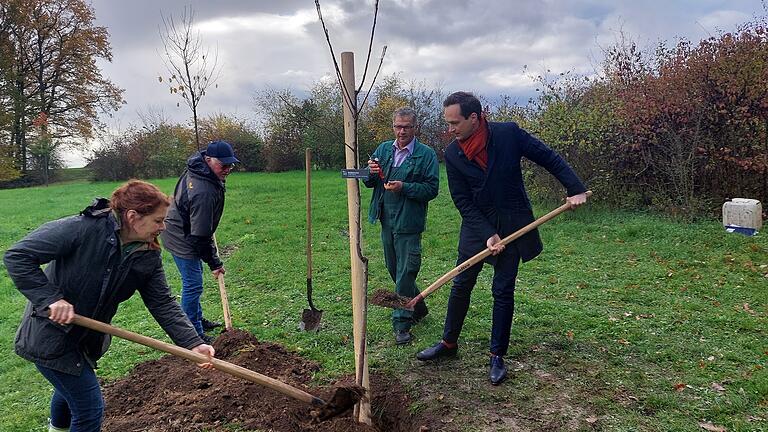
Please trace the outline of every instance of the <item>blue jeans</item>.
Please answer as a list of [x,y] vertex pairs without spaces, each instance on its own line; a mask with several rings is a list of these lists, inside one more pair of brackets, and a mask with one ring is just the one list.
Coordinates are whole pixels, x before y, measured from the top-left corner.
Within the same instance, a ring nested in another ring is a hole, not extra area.
[[[515,247],[511,244],[497,258],[494,268],[494,273],[492,285],[493,300],[492,327],[490,345],[490,352],[496,355],[502,356],[506,355],[509,344],[514,311],[514,303],[515,283],[520,261],[520,257]],[[479,262],[454,278],[447,309],[443,338],[447,343],[456,343],[458,339],[469,308],[471,292],[475,285],[479,274],[483,266],[483,262]],[[472,257],[460,255],[457,260],[457,266]]]
[[50,406],[51,423],[54,427],[65,429],[69,427],[71,432],[100,432],[104,408],[104,402],[97,378],[92,368],[86,364],[80,376],[76,376],[56,371],[36,364],[37,369],[55,387]]
[[202,261],[199,259],[191,259],[181,258],[173,255],[174,260],[180,273],[182,282],[181,299],[181,307],[195,328],[199,335],[204,335],[202,324],[203,315],[200,301],[203,291],[203,272]]

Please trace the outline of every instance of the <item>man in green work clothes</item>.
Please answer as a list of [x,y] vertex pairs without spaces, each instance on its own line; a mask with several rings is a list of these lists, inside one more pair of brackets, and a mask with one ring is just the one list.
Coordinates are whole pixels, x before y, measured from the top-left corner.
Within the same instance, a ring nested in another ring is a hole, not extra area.
[[[377,219],[381,221],[381,235],[386,266],[396,286],[396,291],[400,296],[415,297],[419,292],[415,282],[421,263],[421,234],[425,228],[428,202],[437,196],[439,184],[439,169],[436,155],[433,149],[419,142],[415,137],[417,126],[417,114],[412,108],[404,107],[396,110],[393,115],[393,130],[397,139],[381,143],[368,161],[370,175],[364,182],[367,187],[374,189],[369,210],[369,221],[374,224]],[[423,300],[416,304],[413,312],[401,309],[393,310],[392,317],[396,343],[401,346],[412,341],[411,326],[429,313]]]

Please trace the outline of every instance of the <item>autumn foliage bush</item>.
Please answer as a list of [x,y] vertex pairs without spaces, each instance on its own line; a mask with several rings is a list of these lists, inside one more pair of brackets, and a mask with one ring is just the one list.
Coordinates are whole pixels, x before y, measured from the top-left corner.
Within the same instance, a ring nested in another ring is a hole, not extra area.
[[[89,164],[96,180],[122,180],[130,178],[153,178],[172,177],[180,175],[186,167],[186,160],[198,150],[194,142],[194,130],[190,127],[161,121],[151,124],[145,124],[142,128],[134,127],[113,136],[102,137],[102,143],[94,152]],[[247,171],[261,170],[264,164],[261,156],[262,139],[243,121],[223,115],[217,115],[200,121],[201,138],[204,143],[221,138],[231,143],[238,158],[241,162],[236,169]]]
[[[714,213],[727,198],[739,196],[768,201],[768,38],[764,21],[754,21],[741,26],[737,31],[709,38],[696,44],[681,39],[673,48],[661,43],[652,53],[643,52],[632,42],[622,42],[606,50],[602,73],[590,79],[564,74],[550,82],[540,78],[540,94],[525,117],[527,128],[562,154],[603,201],[616,205],[659,209],[671,214],[687,217]],[[562,188],[531,166],[526,173],[533,184],[533,190],[544,196],[562,195]]]

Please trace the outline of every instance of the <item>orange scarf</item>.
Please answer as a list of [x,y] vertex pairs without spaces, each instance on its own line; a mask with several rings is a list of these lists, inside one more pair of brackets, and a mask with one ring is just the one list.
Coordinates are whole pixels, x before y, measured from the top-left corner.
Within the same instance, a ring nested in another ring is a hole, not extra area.
[[487,164],[488,158],[486,145],[488,136],[488,126],[484,114],[480,118],[480,123],[477,130],[465,140],[458,140],[461,149],[469,160],[473,160],[480,165],[483,170],[487,170]]

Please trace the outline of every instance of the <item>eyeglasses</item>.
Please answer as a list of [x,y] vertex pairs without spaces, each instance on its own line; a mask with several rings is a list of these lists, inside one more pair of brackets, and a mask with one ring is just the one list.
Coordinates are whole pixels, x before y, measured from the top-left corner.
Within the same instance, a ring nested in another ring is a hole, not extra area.
[[408,130],[413,129],[414,126],[410,125],[392,125],[393,129],[398,130]]
[[224,163],[219,160],[220,159],[215,159],[216,163],[223,169],[226,170],[232,170],[235,164],[233,163]]

